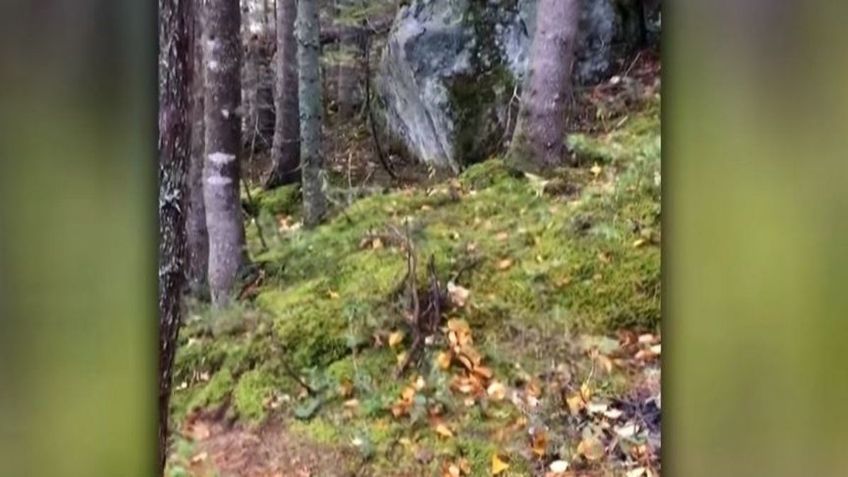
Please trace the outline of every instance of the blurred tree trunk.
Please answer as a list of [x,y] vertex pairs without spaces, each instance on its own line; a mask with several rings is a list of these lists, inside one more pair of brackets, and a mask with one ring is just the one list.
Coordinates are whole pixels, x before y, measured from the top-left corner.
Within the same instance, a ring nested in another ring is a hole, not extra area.
[[240,50],[240,12],[238,0],[206,0],[204,4],[203,31],[203,40],[205,71],[204,115],[205,119],[205,156],[203,176],[204,198],[209,239],[209,259],[208,278],[213,305],[222,306],[229,302],[246,252],[244,230],[239,192],[240,174],[238,157],[240,144],[239,104],[241,95],[239,62]]
[[299,0],[298,7],[297,33],[298,39],[299,89],[301,132],[302,189],[304,204],[304,223],[308,228],[317,225],[325,215],[327,206],[323,188],[325,180],[321,147],[322,105],[322,90],[319,59],[320,47],[320,30],[317,0]]
[[540,0],[537,9],[537,27],[530,52],[529,65],[523,88],[520,111],[508,158],[509,165],[525,172],[539,173],[562,164],[565,157],[565,133],[566,107],[571,91],[571,76],[580,10],[580,0]]
[[[186,225],[188,244],[188,274],[190,289],[195,296],[203,295],[208,286],[207,279],[209,246],[203,192],[204,134],[204,101],[202,31],[199,15],[192,15],[191,24],[191,34],[192,79],[190,88],[190,119],[191,123],[190,156],[188,187],[189,192]],[[194,12],[200,12],[200,0],[191,0]]]
[[337,71],[337,96],[338,114],[340,119],[347,119],[353,116],[358,100],[359,77],[358,58],[361,48],[359,44],[360,30],[356,25],[351,24],[348,18],[350,8],[353,6],[350,0],[340,0],[337,15],[337,23],[339,31],[339,65]]
[[158,287],[159,329],[159,372],[158,459],[159,473],[163,472],[167,453],[169,402],[171,386],[172,368],[181,320],[181,301],[185,280],[185,259],[186,237],[185,231],[186,181],[189,158],[189,128],[188,123],[190,72],[189,56],[191,44],[189,32],[189,24],[192,11],[190,2],[177,0],[159,0],[159,109],[158,113],[159,129],[158,149],[159,155],[159,254]]
[[278,0],[277,36],[276,71],[276,120],[272,151],[273,168],[266,184],[266,188],[271,188],[300,181],[300,123],[299,112],[298,55],[294,31],[297,13],[296,0]]
[[273,76],[270,71],[270,53],[267,42],[267,32],[251,34],[246,50],[244,83],[247,117],[245,124],[245,138],[247,145],[255,150],[270,150],[274,129],[274,110],[272,86]]

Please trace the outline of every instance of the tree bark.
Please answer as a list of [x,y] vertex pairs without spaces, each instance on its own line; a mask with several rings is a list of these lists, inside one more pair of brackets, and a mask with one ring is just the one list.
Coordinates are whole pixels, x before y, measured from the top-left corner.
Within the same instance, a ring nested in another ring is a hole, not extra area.
[[205,95],[204,102],[205,132],[205,155],[203,175],[204,198],[209,239],[209,258],[208,277],[212,301],[215,306],[223,306],[229,302],[246,252],[244,230],[239,194],[240,174],[238,157],[240,144],[240,121],[238,112],[241,92],[239,63],[240,45],[240,12],[238,0],[206,0],[204,4],[203,41],[205,68]]
[[181,319],[181,301],[185,280],[185,268],[186,236],[185,232],[186,180],[189,150],[189,132],[188,121],[190,73],[189,57],[191,44],[188,28],[192,11],[190,2],[177,0],[159,0],[159,7],[159,109],[158,113],[159,129],[159,268],[158,272],[159,358],[158,464],[160,475],[164,470],[167,453],[169,402],[171,386],[172,369]]
[[300,134],[298,60],[297,45],[294,33],[297,13],[296,0],[278,0],[277,36],[276,73],[276,121],[273,140],[272,157],[273,168],[265,186],[271,188],[300,181]]
[[537,9],[537,27],[530,53],[529,66],[522,93],[521,106],[508,158],[509,165],[524,172],[540,173],[562,164],[565,156],[565,126],[567,101],[570,96],[571,73],[574,60],[574,51],[579,18],[579,0],[540,0]]
[[304,203],[304,226],[311,227],[317,225],[326,214],[327,204],[323,188],[325,180],[321,150],[322,90],[319,59],[320,47],[320,30],[317,0],[299,0],[297,33],[298,39],[299,86],[301,137],[302,191]]
[[[340,119],[348,119],[353,116],[358,100],[359,72],[357,55],[362,51],[358,41],[361,30],[342,18],[337,21],[339,32],[339,63],[337,71],[337,112]],[[338,16],[343,16],[351,5],[349,1],[340,1]]]
[[[188,245],[188,271],[189,287],[194,296],[203,296],[208,287],[207,279],[209,242],[203,193],[204,135],[204,101],[202,33],[199,15],[193,15],[191,22],[192,31],[191,35],[192,75],[190,101],[190,118],[191,122],[190,157],[188,187],[189,192],[186,225]],[[199,3],[203,0],[191,0],[195,12],[200,12]]]

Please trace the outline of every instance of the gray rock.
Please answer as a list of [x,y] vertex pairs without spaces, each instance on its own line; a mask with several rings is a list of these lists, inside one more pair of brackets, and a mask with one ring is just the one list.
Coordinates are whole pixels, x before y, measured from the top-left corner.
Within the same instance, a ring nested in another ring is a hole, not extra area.
[[[413,0],[398,12],[382,58],[377,83],[377,89],[385,115],[385,127],[393,139],[419,160],[437,167],[458,170],[464,165],[484,159],[503,143],[505,133],[514,123],[518,105],[514,96],[525,72],[535,21],[536,0]],[[618,6],[622,0],[585,0],[575,67],[575,81],[582,85],[600,81],[615,68],[618,55],[634,45],[642,29],[633,27],[634,15]]]

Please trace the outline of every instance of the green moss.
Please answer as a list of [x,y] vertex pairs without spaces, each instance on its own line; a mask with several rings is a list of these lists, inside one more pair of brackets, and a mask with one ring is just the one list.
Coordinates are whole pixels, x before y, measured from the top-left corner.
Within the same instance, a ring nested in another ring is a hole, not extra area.
[[302,205],[300,189],[300,184],[293,184],[269,190],[256,189],[251,191],[251,195],[255,202],[261,210],[274,215],[280,214],[291,215],[296,215],[301,211]]
[[293,421],[288,428],[293,432],[302,435],[312,441],[317,443],[326,444],[339,444],[345,437],[338,425],[320,417],[305,421]]
[[233,404],[240,417],[249,423],[256,424],[264,420],[267,412],[265,408],[265,401],[269,396],[274,387],[273,378],[260,370],[252,370],[243,374],[238,381],[233,391]]
[[229,395],[233,388],[234,382],[233,376],[227,368],[213,375],[209,381],[192,399],[188,406],[188,409],[207,407],[221,404]]

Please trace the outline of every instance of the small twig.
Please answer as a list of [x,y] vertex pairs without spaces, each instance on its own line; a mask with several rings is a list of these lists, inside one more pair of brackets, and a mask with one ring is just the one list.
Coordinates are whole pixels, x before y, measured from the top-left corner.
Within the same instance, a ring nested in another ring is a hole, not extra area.
[[312,387],[307,383],[296,373],[292,370],[287,362],[284,361],[282,362],[285,373],[291,378],[296,381],[299,385],[305,389],[310,396],[314,396],[318,394],[318,391]]
[[373,112],[371,106],[370,55],[370,41],[367,36],[364,43],[365,85],[365,103],[366,115],[370,128],[378,159],[383,167],[392,179],[397,181],[398,177],[385,156],[379,137]]

